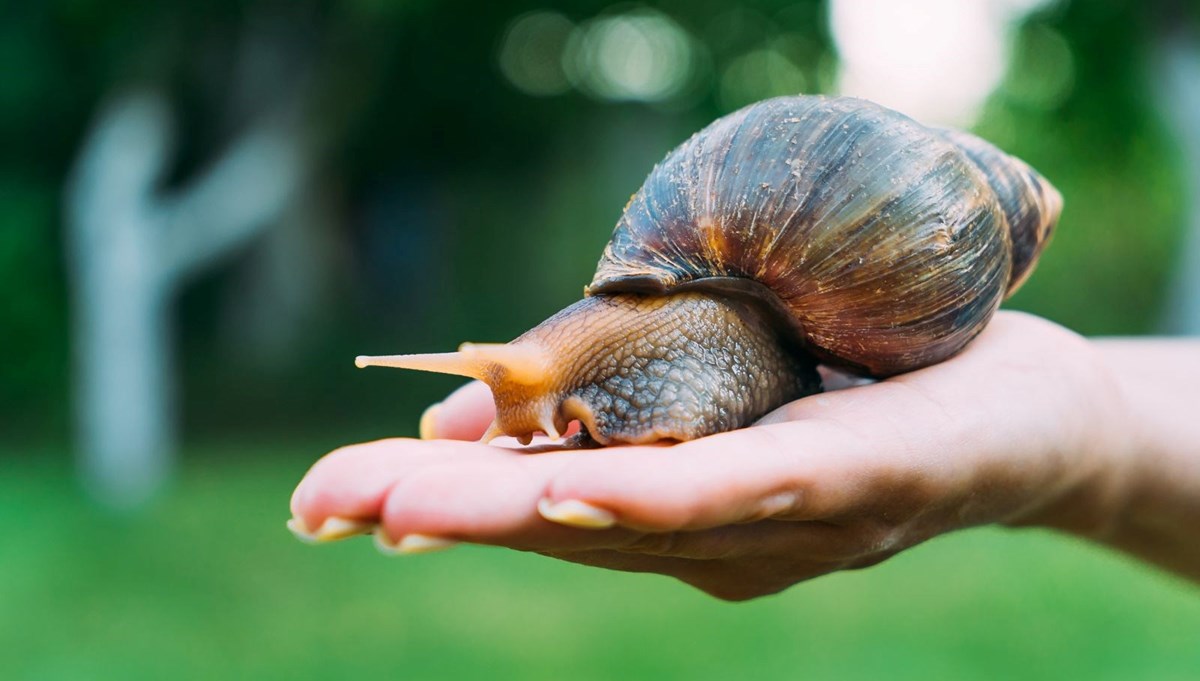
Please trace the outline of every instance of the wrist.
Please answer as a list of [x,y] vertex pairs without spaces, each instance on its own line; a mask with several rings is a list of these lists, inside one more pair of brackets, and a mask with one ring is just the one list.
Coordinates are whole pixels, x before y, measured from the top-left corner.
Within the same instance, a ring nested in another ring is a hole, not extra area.
[[1028,510],[1006,523],[1014,527],[1041,527],[1096,541],[1105,541],[1116,533],[1128,500],[1134,492],[1133,478],[1126,467],[1113,459],[1111,464],[1097,465],[1058,490],[1044,502]]
[[1140,488],[1139,463],[1147,447],[1138,416],[1126,398],[1127,384],[1107,355],[1102,343],[1083,341],[1087,348],[1079,354],[1086,355],[1081,379],[1068,399],[1072,409],[1081,414],[1073,436],[1066,435],[1043,454],[1047,461],[1067,460],[1062,465],[1054,467],[1045,487],[1048,491],[1041,500],[1008,522],[1012,526],[1046,528],[1097,541],[1105,541],[1116,532],[1127,507]]

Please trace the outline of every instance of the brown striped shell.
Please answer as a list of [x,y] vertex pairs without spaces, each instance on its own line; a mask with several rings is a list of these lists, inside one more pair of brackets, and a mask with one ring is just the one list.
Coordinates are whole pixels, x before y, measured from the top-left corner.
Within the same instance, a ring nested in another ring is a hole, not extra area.
[[928,128],[896,112],[860,99],[799,96],[765,100],[723,117],[690,138],[658,164],[624,210],[587,294],[698,289],[755,297],[770,306],[805,348],[827,363],[865,374],[887,376],[926,366],[953,355],[981,330],[1004,298],[1025,280],[1057,222],[1062,202],[1057,190],[1027,165],[966,132]]

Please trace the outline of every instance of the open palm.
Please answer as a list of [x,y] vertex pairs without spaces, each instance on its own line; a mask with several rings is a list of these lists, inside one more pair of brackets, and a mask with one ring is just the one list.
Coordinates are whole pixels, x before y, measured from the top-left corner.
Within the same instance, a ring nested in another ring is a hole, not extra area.
[[502,438],[487,446],[476,442],[492,418],[493,408],[486,386],[468,384],[432,411],[422,428],[436,440],[393,439],[345,447],[328,454],[309,471],[292,497],[293,528],[303,536],[326,540],[374,530],[382,549],[408,553],[446,547],[460,541],[512,547],[598,567],[670,575],[723,599],[739,600],[776,592],[804,580],[838,570],[870,566],[940,533],[984,523],[1047,524],[1086,534],[1108,522],[1100,499],[1126,433],[1120,393],[1091,343],[1049,322],[1020,313],[1001,313],[963,353],[943,363],[885,381],[811,396],[780,407],[753,427],[679,444],[564,451],[544,445],[526,449]]

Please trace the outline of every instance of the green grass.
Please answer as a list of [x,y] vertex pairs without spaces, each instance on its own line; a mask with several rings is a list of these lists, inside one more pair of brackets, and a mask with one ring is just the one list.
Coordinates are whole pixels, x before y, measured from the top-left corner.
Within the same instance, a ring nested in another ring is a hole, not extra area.
[[288,496],[308,461],[260,458],[250,449],[193,453],[180,481],[164,499],[136,516],[114,516],[87,503],[62,466],[0,458],[0,649],[0,677],[7,679],[208,679],[505,678],[538,679],[672,678],[934,679],[991,678],[1048,679],[1195,679],[1200,672],[1200,590],[1094,547],[1037,531],[972,530],[936,540],[872,569],[817,579],[774,597],[737,605],[719,602],[665,578],[604,572],[494,548],[462,547],[444,554],[383,558],[363,539],[318,548],[297,543],[284,529]]

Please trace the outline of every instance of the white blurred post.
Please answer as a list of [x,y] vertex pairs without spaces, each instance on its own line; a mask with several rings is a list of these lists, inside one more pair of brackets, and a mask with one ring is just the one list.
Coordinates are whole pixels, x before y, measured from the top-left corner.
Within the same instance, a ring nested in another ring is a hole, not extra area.
[[158,491],[171,472],[176,443],[172,362],[170,304],[189,275],[236,249],[277,219],[296,195],[304,174],[304,155],[295,129],[272,119],[238,139],[222,157],[190,185],[173,194],[162,195],[159,187],[173,142],[166,102],[152,93],[122,95],[102,111],[83,146],[66,191],[66,245],[73,301],[74,390],[81,472],[89,489],[102,501],[113,506],[134,506]]
[[1175,274],[1168,296],[1168,306],[1163,326],[1166,332],[1189,335],[1200,335],[1200,129],[1197,125],[1200,120],[1200,39],[1193,33],[1177,31],[1159,40],[1156,83],[1159,105],[1179,146],[1184,162],[1185,195],[1188,199],[1186,231],[1182,248],[1174,265]]
[[1007,68],[1009,34],[1014,24],[1047,0],[830,0],[830,26],[839,56],[838,93],[866,98],[905,114],[927,125],[972,126],[985,100],[999,84]]

